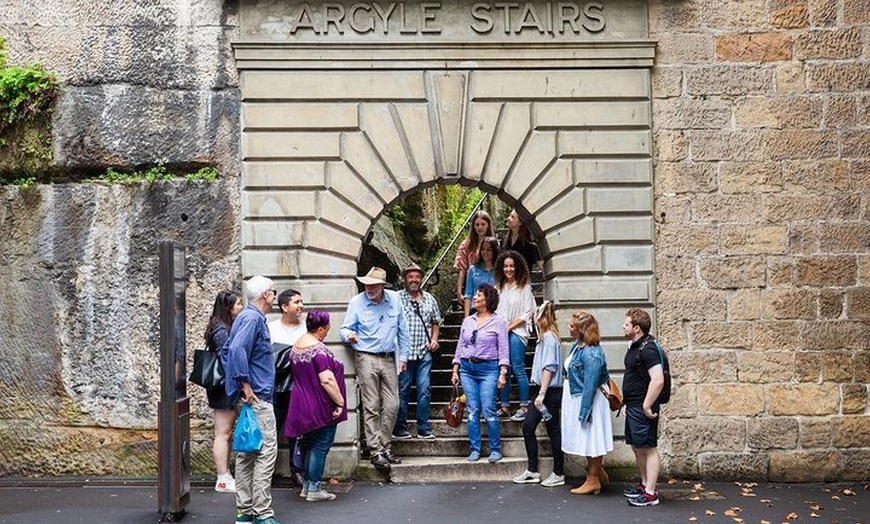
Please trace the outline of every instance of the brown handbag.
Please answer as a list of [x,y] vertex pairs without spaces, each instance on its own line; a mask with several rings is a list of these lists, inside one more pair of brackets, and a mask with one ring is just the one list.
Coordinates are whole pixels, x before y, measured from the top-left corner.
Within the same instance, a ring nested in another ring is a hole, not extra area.
[[464,418],[465,403],[460,400],[459,386],[454,385],[453,392],[444,412],[444,417],[447,424],[453,428],[458,428],[461,424]]
[[608,400],[611,411],[617,412],[617,417],[623,406],[623,397],[615,381],[609,377],[608,382],[609,391],[601,385],[600,390]]

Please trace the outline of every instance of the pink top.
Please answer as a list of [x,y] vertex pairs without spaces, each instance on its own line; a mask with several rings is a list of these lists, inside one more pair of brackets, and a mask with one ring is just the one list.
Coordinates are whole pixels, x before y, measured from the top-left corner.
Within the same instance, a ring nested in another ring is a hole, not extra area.
[[465,238],[460,244],[457,250],[456,256],[455,256],[453,268],[457,271],[468,271],[469,267],[477,263],[479,254],[477,250],[473,252],[469,252],[469,239]]

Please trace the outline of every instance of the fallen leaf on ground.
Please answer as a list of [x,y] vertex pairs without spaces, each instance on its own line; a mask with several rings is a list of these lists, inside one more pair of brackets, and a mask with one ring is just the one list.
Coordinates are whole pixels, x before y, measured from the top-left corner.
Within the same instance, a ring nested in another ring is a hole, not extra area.
[[832,500],[837,500],[837,501],[841,500],[841,497],[837,496],[839,495],[834,495],[830,498],[832,498]]
[[736,517],[734,517],[733,520],[735,522],[740,523],[744,522],[744,519]]
[[809,508],[815,511],[819,511],[823,509],[822,506],[818,505],[819,504],[815,504],[808,507],[811,507]]
[[799,516],[797,513],[793,512],[792,512],[787,515],[786,514],[786,519],[789,520],[795,520],[799,518]]
[[820,516],[820,515],[813,512],[811,512],[810,515],[811,518],[819,518]]
[[842,490],[843,495],[852,496],[856,495],[856,493],[850,489],[847,488],[847,489]]
[[700,496],[696,495],[694,495],[689,497],[689,500],[696,501],[700,500]]
[[705,515],[710,516],[716,515],[716,513],[710,510],[706,510],[705,513]]
[[673,478],[669,478],[667,481],[668,484],[671,485],[675,484],[679,481],[677,479]]
[[703,484],[699,483],[695,483],[693,487],[694,491],[703,490]]
[[688,520],[693,522],[698,520],[697,517],[693,516],[692,516],[688,518]]
[[771,524],[771,522],[766,520],[762,520],[761,519],[760,524]]

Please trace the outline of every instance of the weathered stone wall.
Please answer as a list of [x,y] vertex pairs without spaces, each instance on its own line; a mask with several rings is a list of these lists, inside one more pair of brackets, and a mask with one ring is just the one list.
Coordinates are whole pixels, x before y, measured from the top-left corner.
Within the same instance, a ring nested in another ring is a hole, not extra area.
[[[870,10],[867,0],[650,0],[650,35],[659,42],[652,80],[656,211],[657,329],[671,352],[676,392],[663,417],[663,452],[671,475],[786,480],[867,478],[870,465],[868,390],[870,375]],[[216,290],[236,284],[242,269],[239,259],[238,169],[240,112],[236,70],[228,43],[237,30],[235,1],[202,0],[143,2],[125,0],[89,5],[69,0],[3,3],[0,33],[9,38],[10,62],[40,60],[59,75],[65,89],[55,120],[55,157],[59,165],[77,169],[162,162],[215,164],[230,180],[216,184],[169,183],[138,186],[66,186],[4,189],[0,196],[0,386],[7,399],[0,408],[0,475],[152,474],[156,473],[157,339],[156,240],[172,237],[190,245],[189,350],[193,349]],[[194,471],[210,471],[208,412],[200,391],[194,387]]]
[[207,164],[217,166],[222,173],[238,173],[239,109],[237,78],[229,43],[237,27],[235,2],[214,0],[150,1],[132,0],[86,3],[70,0],[53,0],[49,2],[3,1],[0,19],[0,34],[7,38],[10,64],[40,61],[49,69],[56,72],[63,88],[54,120],[54,155],[57,168],[73,171],[104,171],[106,166],[136,166],[161,162],[167,164]]
[[[201,335],[217,290],[239,286],[241,272],[238,251],[238,191],[235,178],[227,182],[170,182],[129,185],[63,185],[0,189],[0,379],[3,400],[0,411],[0,475],[156,475],[157,462],[157,408],[160,397],[159,356],[159,323],[157,243],[165,238],[188,245],[187,259],[189,272],[187,330],[189,352],[203,344]],[[205,427],[209,411],[199,388],[192,387],[194,416],[193,443],[194,468],[211,470],[210,430]]]
[[663,426],[670,474],[727,478],[738,476],[776,480],[866,479],[870,468],[870,420],[867,397],[870,380],[870,91],[870,4],[865,0],[651,0],[650,36],[660,42],[653,77],[657,238],[658,330],[671,352],[676,391]]

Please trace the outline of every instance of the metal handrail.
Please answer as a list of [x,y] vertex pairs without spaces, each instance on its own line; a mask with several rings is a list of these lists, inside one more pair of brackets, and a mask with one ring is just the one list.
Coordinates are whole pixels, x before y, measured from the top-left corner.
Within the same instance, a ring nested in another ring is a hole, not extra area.
[[465,232],[468,225],[472,218],[482,206],[488,195],[489,194],[484,192],[481,198],[472,210],[462,225],[457,231],[451,241],[442,252],[428,274],[424,278],[420,288],[424,288],[432,276],[436,273],[438,268],[446,255],[452,248],[461,233]]

